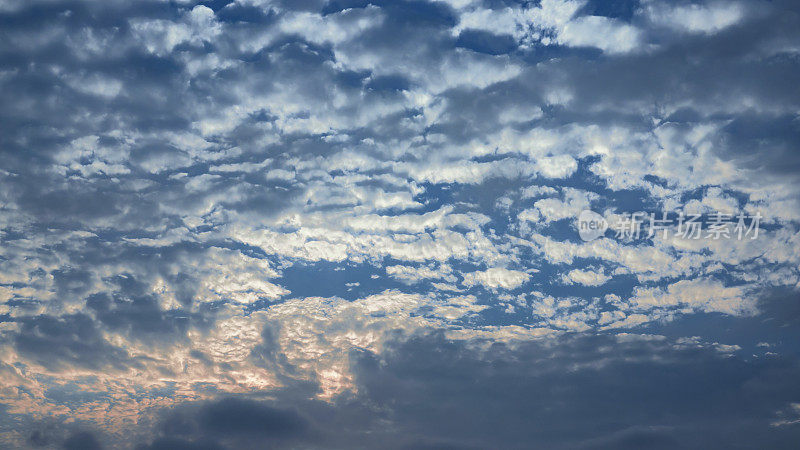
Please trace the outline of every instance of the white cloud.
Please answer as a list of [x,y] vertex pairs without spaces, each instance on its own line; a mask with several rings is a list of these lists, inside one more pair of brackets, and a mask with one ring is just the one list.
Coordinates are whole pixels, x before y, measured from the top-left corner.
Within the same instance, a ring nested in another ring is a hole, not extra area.
[[471,272],[462,274],[463,278],[463,284],[468,287],[481,286],[491,289],[506,289],[508,290],[517,288],[530,279],[530,275],[525,272],[515,270],[511,270],[503,268],[491,268],[484,271]]
[[131,26],[134,32],[143,42],[150,52],[161,55],[171,52],[177,46],[186,42],[196,44],[204,41],[208,41],[219,35],[222,31],[222,27],[216,20],[213,10],[203,5],[197,5],[192,10],[185,14],[182,21],[178,23],[166,20],[145,20],[137,19],[131,21]]
[[641,33],[636,27],[616,21],[616,20],[598,16],[581,16],[564,25],[558,34],[557,41],[563,45],[578,47],[596,47],[610,54],[627,53],[632,51],[641,46]]
[[589,270],[573,269],[563,276],[563,280],[568,284],[575,283],[587,286],[599,286],[605,283],[612,278],[600,272]]
[[695,4],[676,6],[672,7],[663,3],[649,2],[644,9],[649,20],[656,24],[691,33],[703,33],[710,34],[718,32],[742,20],[747,9],[739,2],[721,1],[713,1],[706,4]]
[[[511,34],[526,46],[535,42],[551,45],[556,44],[574,47],[594,47],[611,54],[632,52],[641,46],[641,32],[635,26],[602,16],[574,16],[586,2],[582,1],[544,0],[537,5],[519,8],[508,7],[501,9],[483,9],[479,7],[467,7],[461,12],[459,24],[453,31],[457,33],[465,29],[481,29],[497,34]],[[555,34],[555,38],[551,38],[551,34]]]
[[708,279],[694,279],[692,280],[681,280],[667,286],[666,289],[637,287],[634,291],[634,295],[630,300],[631,307],[642,309],[680,307],[686,307],[705,312],[721,312],[732,315],[741,315],[755,312],[755,299],[749,297],[745,288],[740,286],[734,287],[726,287],[719,281]]
[[534,203],[535,210],[544,218],[546,222],[550,222],[568,218],[575,218],[584,210],[589,209],[590,201],[597,198],[597,194],[570,188],[563,188],[563,200],[555,198],[546,198],[538,200]]
[[436,268],[425,266],[416,267],[399,265],[389,266],[385,268],[387,274],[393,278],[409,284],[415,284],[427,279],[444,279],[447,281],[454,282],[455,278],[452,274],[452,268],[445,263]]

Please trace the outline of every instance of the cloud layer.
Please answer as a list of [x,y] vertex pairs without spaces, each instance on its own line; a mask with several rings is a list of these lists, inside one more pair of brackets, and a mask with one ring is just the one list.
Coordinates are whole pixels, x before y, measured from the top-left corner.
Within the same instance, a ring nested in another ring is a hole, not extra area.
[[[800,273],[799,71],[800,11],[792,1],[737,2],[545,0],[534,2],[467,0],[427,1],[278,0],[97,2],[0,0],[0,380],[0,442],[11,447],[247,448],[264,441],[278,448],[529,448],[632,448],[789,447],[798,437],[800,394],[790,381],[796,375]],[[608,234],[591,242],[580,239],[575,220],[587,208],[614,222],[635,211],[763,216],[757,238],[687,239],[676,236],[676,227],[634,240]]]

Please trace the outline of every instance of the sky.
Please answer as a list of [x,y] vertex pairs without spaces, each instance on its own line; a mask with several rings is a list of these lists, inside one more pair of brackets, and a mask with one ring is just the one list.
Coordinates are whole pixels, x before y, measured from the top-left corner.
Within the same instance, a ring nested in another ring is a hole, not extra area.
[[515,449],[675,449],[798,448],[800,429],[800,3],[792,0],[540,0],[103,0],[0,0],[0,448],[130,449]]

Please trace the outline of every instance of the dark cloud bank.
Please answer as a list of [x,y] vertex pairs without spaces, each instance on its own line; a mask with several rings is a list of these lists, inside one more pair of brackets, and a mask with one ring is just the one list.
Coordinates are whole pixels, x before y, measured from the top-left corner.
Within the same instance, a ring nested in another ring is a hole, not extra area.
[[[775,425],[780,421],[798,420],[797,411],[786,410],[787,401],[800,401],[800,366],[796,360],[779,357],[746,360],[711,348],[699,348],[663,340],[646,340],[637,336],[569,335],[556,342],[530,343],[514,349],[489,342],[479,348],[435,333],[396,339],[382,356],[360,351],[353,355],[358,393],[331,403],[310,399],[314,386],[298,385],[260,396],[227,397],[211,402],[186,404],[162,412],[149,442],[140,442],[140,449],[329,448],[467,449],[494,448],[616,449],[795,448],[800,435],[795,427]],[[103,438],[84,430],[71,435],[64,444],[65,448],[100,448]],[[35,431],[30,441],[34,445],[43,433]]]

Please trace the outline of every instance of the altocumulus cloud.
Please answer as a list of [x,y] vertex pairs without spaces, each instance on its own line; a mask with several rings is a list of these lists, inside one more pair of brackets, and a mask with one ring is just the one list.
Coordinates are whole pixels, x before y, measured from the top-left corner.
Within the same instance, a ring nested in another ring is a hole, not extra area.
[[[543,0],[539,2],[471,0],[409,1],[308,0],[134,1],[0,0],[0,436],[3,448],[793,448],[800,437],[800,347],[800,150],[799,90],[800,8],[792,1]],[[762,216],[757,239],[681,239],[674,228],[628,240],[609,232],[591,242],[580,239],[575,219],[589,208],[611,223],[636,211]]]

